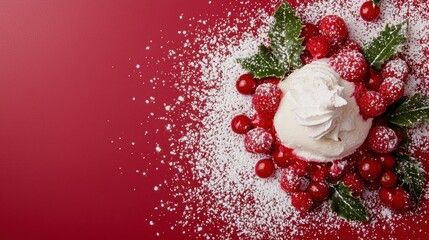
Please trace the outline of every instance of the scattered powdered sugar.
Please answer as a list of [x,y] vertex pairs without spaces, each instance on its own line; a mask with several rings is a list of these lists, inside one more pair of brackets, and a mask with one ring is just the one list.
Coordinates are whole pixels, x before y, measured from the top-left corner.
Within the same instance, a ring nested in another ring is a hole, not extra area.
[[[281,174],[278,170],[273,178],[261,179],[254,175],[254,166],[257,160],[267,157],[262,154],[250,154],[245,149],[243,141],[244,136],[235,134],[230,129],[231,118],[239,114],[252,115],[251,97],[238,94],[235,88],[235,79],[245,72],[236,61],[237,58],[247,57],[256,53],[258,45],[267,42],[268,25],[272,20],[271,14],[280,2],[274,1],[265,5],[253,2],[244,2],[237,10],[226,7],[227,16],[213,21],[189,19],[191,27],[180,32],[191,40],[184,41],[183,48],[169,51],[168,60],[175,65],[171,73],[161,73],[166,76],[171,75],[182,80],[173,84],[180,92],[180,96],[171,104],[165,105],[165,119],[183,127],[179,130],[172,129],[171,144],[168,151],[175,156],[169,164],[178,173],[172,179],[168,179],[164,185],[169,188],[175,200],[161,203],[167,211],[183,211],[182,220],[177,223],[185,235],[190,232],[206,239],[228,239],[240,237],[246,239],[266,239],[299,238],[323,239],[330,235],[335,236],[340,228],[350,229],[350,236],[366,239],[376,239],[381,232],[376,229],[383,229],[383,237],[396,238],[395,232],[399,229],[410,232],[423,230],[409,227],[411,221],[422,227],[427,226],[428,208],[427,204],[428,194],[424,195],[422,203],[417,211],[404,214],[397,214],[382,206],[375,191],[364,191],[363,204],[369,208],[370,223],[348,222],[330,211],[329,201],[323,202],[307,215],[301,215],[291,205],[290,196],[281,189],[279,182]],[[362,44],[368,41],[384,28],[386,23],[397,24],[408,18],[410,22],[410,36],[403,55],[412,70],[406,86],[406,94],[411,95],[418,91],[427,93],[429,88],[427,77],[429,70],[429,62],[426,57],[429,52],[429,16],[428,12],[429,4],[424,1],[408,1],[384,0],[381,5],[382,13],[379,20],[373,23],[364,22],[358,15],[362,0],[339,1],[329,0],[319,0],[312,3],[303,2],[296,10],[303,22],[317,23],[324,15],[337,14],[347,22],[350,38]],[[429,125],[424,124],[409,131],[411,136],[410,148],[413,153],[428,151]],[[155,150],[159,154],[162,150],[157,143]],[[146,103],[156,102],[151,97]],[[230,14],[233,9],[239,14]],[[221,238],[214,233],[222,233]],[[305,235],[311,231],[311,236]]]

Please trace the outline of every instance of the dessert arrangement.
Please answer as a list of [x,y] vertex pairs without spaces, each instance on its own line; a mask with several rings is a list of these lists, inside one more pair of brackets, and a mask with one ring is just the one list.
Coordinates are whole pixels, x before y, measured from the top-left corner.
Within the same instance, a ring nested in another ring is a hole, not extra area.
[[[236,134],[242,134],[245,148],[249,152],[263,156],[255,165],[255,174],[261,178],[269,178],[277,171],[281,171],[280,186],[291,197],[292,205],[302,213],[313,211],[321,202],[330,201],[331,211],[348,220],[370,221],[367,210],[361,203],[362,193],[366,190],[378,191],[380,201],[394,212],[404,212],[418,208],[424,186],[424,171],[421,165],[407,150],[408,139],[406,129],[429,120],[429,98],[425,95],[404,96],[405,86],[409,73],[409,68],[401,53],[407,38],[408,20],[396,25],[388,25],[364,46],[349,38],[347,25],[343,19],[336,15],[326,15],[316,24],[302,23],[288,3],[282,3],[274,14],[274,21],[270,26],[268,34],[270,45],[261,44],[256,55],[236,60],[248,72],[238,78],[235,87],[240,94],[251,96],[254,112],[253,116],[239,115],[232,118],[231,127]],[[360,15],[364,21],[375,21],[380,15],[380,1],[368,1],[361,6]]]

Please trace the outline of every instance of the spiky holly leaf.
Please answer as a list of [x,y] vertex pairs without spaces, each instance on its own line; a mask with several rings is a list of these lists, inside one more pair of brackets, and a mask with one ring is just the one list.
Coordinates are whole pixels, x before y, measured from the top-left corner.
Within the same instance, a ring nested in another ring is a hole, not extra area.
[[389,59],[393,56],[401,52],[405,42],[407,38],[407,33],[408,21],[405,21],[395,26],[386,25],[385,29],[379,33],[377,37],[373,38],[371,42],[365,45],[363,52],[366,59],[370,65],[379,70],[383,64]]
[[331,199],[331,210],[336,213],[340,216],[348,220],[354,220],[365,221],[363,222],[369,221],[369,219],[366,208],[362,204],[359,199],[353,196],[349,188],[343,184],[340,180],[337,184],[333,185],[332,184],[333,192]]
[[373,3],[377,6],[379,6],[380,5],[382,0],[373,0]]
[[289,3],[282,3],[274,15],[274,21],[270,28],[268,35],[271,40],[271,46],[273,50],[273,53],[279,61],[283,68],[288,70],[291,68],[295,69],[300,68],[302,63],[300,57],[303,52],[305,48],[302,45],[304,39],[299,37],[301,33],[303,27],[300,21],[291,7]]
[[409,192],[416,206],[418,204],[422,196],[424,184],[424,179],[423,175],[424,171],[420,162],[415,159],[409,155],[405,154],[397,153],[396,156],[398,162],[396,166],[396,171],[399,177],[400,181],[403,185]]
[[429,97],[426,95],[416,94],[410,98],[406,98],[406,100],[399,105],[396,109],[391,112],[387,114],[387,119],[392,123],[398,126],[403,127],[409,128],[414,126],[415,124],[427,121],[429,120]]
[[272,77],[276,77],[283,78],[286,73],[286,71],[279,62],[269,50],[266,46],[261,45],[259,48],[259,52],[255,55],[248,58],[236,59],[242,66],[245,69],[256,78]]

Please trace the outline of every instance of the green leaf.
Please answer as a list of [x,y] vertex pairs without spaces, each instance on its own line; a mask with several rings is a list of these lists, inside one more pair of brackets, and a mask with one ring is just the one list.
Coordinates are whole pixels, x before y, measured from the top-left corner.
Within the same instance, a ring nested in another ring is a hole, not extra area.
[[419,205],[418,204],[421,198],[423,192],[424,182],[424,178],[423,176],[424,170],[422,167],[421,163],[409,155],[405,154],[397,153],[396,156],[398,162],[396,166],[396,171],[399,177],[400,181],[403,185],[409,192],[415,205]]
[[331,210],[336,213],[340,216],[348,220],[370,221],[366,209],[362,204],[359,199],[353,196],[349,188],[340,181],[338,183],[332,186],[333,190],[331,205]]
[[379,6],[381,4],[381,0],[373,0],[373,3],[377,6]]
[[379,70],[381,67],[388,59],[402,51],[402,49],[407,38],[407,33],[408,21],[405,21],[400,24],[393,26],[386,25],[385,29],[379,33],[377,37],[373,38],[371,42],[365,45],[363,52],[366,59],[370,65]]
[[262,45],[258,47],[260,49],[259,53],[253,56],[248,58],[238,59],[237,60],[242,66],[245,69],[256,78],[272,77],[276,77],[283,78],[286,73],[285,69],[279,64],[279,62],[269,50],[267,47]]
[[282,3],[274,15],[274,22],[271,26],[268,34],[271,41],[271,46],[274,54],[284,69],[288,69],[292,68],[295,69],[300,68],[302,63],[300,57],[304,50],[304,46],[302,46],[303,38],[299,37],[301,33],[303,27],[300,21],[291,7],[288,3]]
[[412,97],[407,99],[394,110],[387,115],[387,119],[392,123],[398,126],[403,127],[409,128],[414,126],[415,124],[423,122],[429,120],[429,97],[426,95],[416,94]]

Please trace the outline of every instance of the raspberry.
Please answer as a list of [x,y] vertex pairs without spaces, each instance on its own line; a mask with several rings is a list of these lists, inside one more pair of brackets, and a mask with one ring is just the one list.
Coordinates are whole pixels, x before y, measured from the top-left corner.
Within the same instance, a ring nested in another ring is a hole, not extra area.
[[300,176],[304,176],[308,175],[308,170],[309,166],[308,162],[299,159],[295,159],[295,160],[291,166],[291,168],[294,172]]
[[255,109],[261,117],[266,118],[272,118],[275,114],[280,103],[282,95],[282,91],[275,84],[269,83],[263,83],[257,87],[254,95],[252,101],[253,105]]
[[331,54],[332,56],[344,51],[355,51],[362,52],[362,48],[360,44],[355,41],[348,39],[341,44],[342,45],[331,46]]
[[360,14],[363,20],[368,21],[373,21],[377,19],[379,17],[380,13],[380,7],[374,4],[373,1],[367,1],[361,6],[360,10]]
[[384,187],[391,188],[396,187],[398,179],[397,175],[393,172],[389,170],[382,172],[382,174],[380,180],[381,185]]
[[316,201],[322,201],[326,200],[329,197],[330,193],[329,185],[324,182],[318,182],[312,181],[308,186],[307,191],[310,195],[313,200]]
[[367,65],[366,61],[364,57],[360,52],[356,51],[344,51],[330,58],[329,64],[340,74],[341,78],[351,82],[358,82],[362,80],[366,73],[367,69]]
[[363,192],[365,188],[363,179],[356,173],[355,172],[351,172],[347,174],[342,178],[344,185],[348,186],[350,190],[354,196],[360,196]]
[[364,78],[364,82],[367,89],[370,90],[374,91],[378,91],[380,86],[383,81],[382,74],[370,67],[368,72],[367,73]]
[[243,115],[238,115],[232,119],[231,123],[231,127],[234,132],[239,134],[243,134],[247,133],[251,128],[252,130],[252,124],[250,120],[247,116]]
[[380,176],[382,172],[382,168],[380,163],[375,158],[371,157],[367,157],[358,163],[358,169],[360,176],[366,180],[370,181],[374,181],[375,180]]
[[310,178],[314,181],[322,182],[325,181],[328,176],[329,167],[325,164],[317,164],[319,165],[314,165],[310,171]]
[[250,95],[254,93],[256,88],[256,81],[252,74],[243,74],[237,79],[236,84],[236,88],[238,92],[244,95]]
[[373,91],[369,91],[362,94],[362,95],[358,102],[359,108],[360,108],[360,112],[364,119],[373,118],[382,114],[386,111],[386,105],[385,101],[383,97],[380,93]]
[[317,26],[313,24],[309,23],[305,23],[300,35],[300,38],[304,38],[304,45],[306,44],[309,39],[315,36],[319,35],[319,30]]
[[270,159],[262,159],[257,162],[255,166],[255,174],[261,178],[267,178],[273,175],[275,168],[272,160]]
[[281,174],[280,183],[281,188],[286,192],[289,193],[297,192],[306,190],[309,183],[308,179],[307,178],[298,176],[298,175],[289,169],[284,169]]
[[370,131],[368,135],[368,140],[369,148],[375,152],[384,154],[393,152],[397,147],[398,145],[398,139],[395,132],[391,129],[387,127],[381,126],[374,126]]
[[271,134],[266,130],[262,128],[258,127],[249,131],[246,135],[244,139],[245,147],[248,152],[255,153],[265,153],[269,151],[271,146],[273,142],[273,138]]
[[313,204],[313,201],[309,193],[305,192],[295,192],[297,193],[293,193],[291,197],[291,202],[292,204],[295,208],[303,213],[305,213],[309,211]]
[[403,59],[399,58],[394,58],[386,63],[382,68],[382,75],[384,79],[392,77],[405,81],[408,77],[409,71],[407,64]]
[[280,82],[281,79],[276,77],[266,77],[264,78],[258,79],[256,83],[257,85],[258,86],[264,83],[270,83],[276,85]]
[[379,90],[378,90],[380,94],[382,94],[385,100],[387,105],[391,104],[396,101],[400,99],[404,94],[405,90],[405,84],[402,80],[392,77],[391,77],[384,79],[384,80],[381,84]]
[[341,42],[347,38],[348,32],[346,24],[342,18],[338,16],[334,15],[328,15],[321,19],[321,20],[319,24],[319,30],[320,34],[326,37],[331,43],[336,44]]
[[310,52],[314,59],[318,59],[326,57],[329,53],[329,43],[327,39],[323,36],[314,36],[309,39],[306,44],[306,49]]

